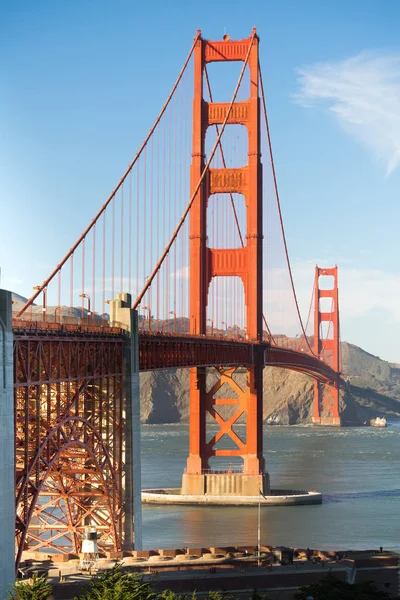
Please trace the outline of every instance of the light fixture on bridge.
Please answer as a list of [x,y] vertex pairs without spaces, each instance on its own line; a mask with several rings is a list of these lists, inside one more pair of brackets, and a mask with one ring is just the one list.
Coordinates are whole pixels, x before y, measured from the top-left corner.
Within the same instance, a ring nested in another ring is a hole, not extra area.
[[87,312],[88,320],[91,315],[91,299],[89,295],[85,293],[83,293],[78,295],[80,296],[78,297],[82,298],[86,298],[88,301],[88,307]]
[[[57,323],[57,312],[62,310],[63,308],[63,306],[57,306],[54,311],[55,322],[56,321]],[[60,318],[61,320],[61,315]]]
[[176,334],[176,320],[177,322],[176,312],[174,311],[169,311],[168,315],[169,314],[174,316],[174,331]]
[[148,312],[148,326],[149,332],[151,329],[151,310],[149,306],[144,306],[143,305],[142,310],[147,310]]
[[211,322],[211,336],[213,336],[214,332],[214,323],[213,319],[209,318],[208,317],[207,322]]
[[42,307],[43,321],[46,321],[47,301],[47,287],[42,288],[42,286],[33,286],[33,289],[39,291],[43,291],[43,305]]

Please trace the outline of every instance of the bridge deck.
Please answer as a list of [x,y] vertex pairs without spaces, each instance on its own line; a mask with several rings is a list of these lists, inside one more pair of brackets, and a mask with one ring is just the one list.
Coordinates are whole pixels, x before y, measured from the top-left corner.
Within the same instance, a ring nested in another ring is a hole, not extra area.
[[[240,340],[230,337],[203,336],[186,334],[174,334],[139,330],[139,362],[141,371],[159,370],[173,368],[205,367],[237,365],[250,366],[255,364],[256,358],[260,352],[264,353],[264,365],[292,369],[309,375],[323,382],[333,381],[338,376],[331,367],[313,355],[284,347],[274,346],[268,343]],[[80,340],[85,343],[116,338],[125,338],[129,335],[123,328],[100,325],[78,324],[65,324],[17,319],[13,319],[13,329],[14,339],[47,342],[71,342]]]

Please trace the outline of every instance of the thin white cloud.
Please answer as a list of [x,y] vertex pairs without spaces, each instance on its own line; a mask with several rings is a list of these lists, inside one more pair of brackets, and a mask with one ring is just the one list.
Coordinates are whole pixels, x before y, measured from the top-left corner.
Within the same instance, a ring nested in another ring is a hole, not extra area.
[[356,138],[361,144],[374,153],[376,158],[385,161],[388,176],[400,165],[400,53],[377,52],[367,51],[342,61],[321,63],[298,70],[299,91],[296,95],[297,102],[303,106],[308,107],[320,104],[326,107],[335,117],[346,132]]

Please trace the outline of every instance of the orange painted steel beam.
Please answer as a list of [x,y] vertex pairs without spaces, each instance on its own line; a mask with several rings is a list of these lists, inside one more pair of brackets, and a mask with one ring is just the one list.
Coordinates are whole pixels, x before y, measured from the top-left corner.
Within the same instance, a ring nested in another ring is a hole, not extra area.
[[[190,213],[190,334],[206,334],[206,318],[209,286],[212,278],[219,276],[240,276],[243,282],[246,306],[246,328],[250,339],[262,343],[262,172],[260,156],[260,112],[258,54],[258,38],[254,31],[249,39],[234,41],[212,41],[197,39],[194,52],[194,84],[191,183],[191,193],[197,192]],[[204,369],[190,369],[190,414],[188,474],[200,474],[209,467],[209,460],[212,456],[231,455],[231,451],[226,451],[216,447],[221,436],[217,434],[213,443],[206,443],[206,413],[212,415],[222,431],[235,440],[244,463],[244,473],[264,472],[264,462],[262,444],[262,379],[263,355],[255,345],[252,362],[248,367],[246,389],[235,392],[240,396],[240,414],[246,413],[246,429],[245,442],[238,442],[232,428],[237,417],[227,425],[213,407],[213,398],[206,390],[206,377]],[[219,193],[240,193],[244,195],[247,209],[246,242],[243,248],[219,250],[207,247],[207,206],[212,200],[212,195]],[[197,185],[205,167],[205,136],[207,128],[222,122],[243,124],[248,132],[248,164],[239,168],[211,168],[199,189]],[[250,74],[250,96],[247,101],[234,103],[228,115],[228,103],[204,102],[203,86],[205,66],[209,61],[246,61]],[[220,370],[221,378],[232,388],[232,380],[225,377],[225,370]],[[226,356],[219,366],[228,364]]]
[[[315,355],[326,361],[333,369],[335,376],[330,383],[325,384],[315,381],[314,386],[314,402],[313,419],[315,423],[324,423],[340,424],[339,392],[340,388],[340,343],[339,320],[338,289],[338,268],[321,268],[316,266],[315,270],[314,339],[314,351]],[[321,288],[321,280],[328,277],[333,278],[333,286],[329,289]],[[321,310],[321,299],[331,299],[331,306],[329,311]],[[322,323],[328,324],[326,335],[330,336],[323,340],[322,333]]]

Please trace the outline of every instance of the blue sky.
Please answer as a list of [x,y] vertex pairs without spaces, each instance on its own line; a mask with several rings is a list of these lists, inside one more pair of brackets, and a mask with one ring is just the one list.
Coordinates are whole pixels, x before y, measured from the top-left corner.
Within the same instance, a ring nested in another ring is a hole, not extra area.
[[255,25],[261,40],[260,51],[279,186],[288,244],[300,300],[306,310],[312,283],[314,265],[339,265],[342,337],[385,359],[400,363],[400,270],[399,266],[400,106],[400,45],[398,39],[400,4],[395,0],[339,0],[335,2],[296,0],[231,2],[205,1],[201,2],[69,0],[2,0],[0,7],[0,181],[1,222],[0,259],[2,286],[27,296],[34,285],[41,283],[86,226],[121,176],[147,132],[166,97],[199,27],[208,39],[220,39],[225,31],[233,38],[247,37]]

